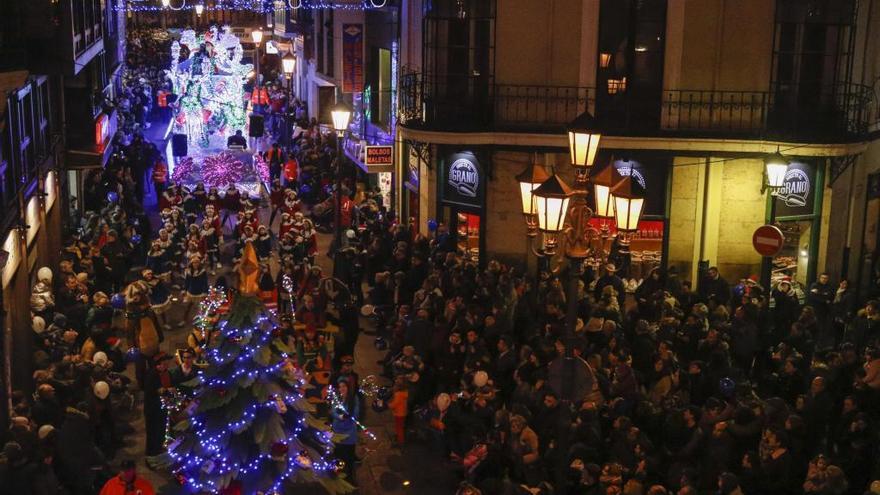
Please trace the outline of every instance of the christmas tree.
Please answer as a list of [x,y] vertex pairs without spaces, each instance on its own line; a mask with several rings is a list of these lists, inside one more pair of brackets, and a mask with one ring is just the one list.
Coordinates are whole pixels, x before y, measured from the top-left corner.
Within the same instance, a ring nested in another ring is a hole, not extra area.
[[333,442],[342,439],[313,415],[314,409],[304,396],[307,380],[304,372],[296,367],[288,356],[295,353],[280,340],[274,316],[266,310],[256,294],[259,269],[253,246],[247,243],[239,268],[239,290],[225,314],[221,311],[214,334],[203,351],[207,366],[196,380],[195,394],[182,420],[173,427],[168,448],[172,469],[183,484],[193,493],[283,493],[288,483],[321,483],[330,494],[349,493],[355,488],[344,480],[341,472],[344,466],[332,459]]

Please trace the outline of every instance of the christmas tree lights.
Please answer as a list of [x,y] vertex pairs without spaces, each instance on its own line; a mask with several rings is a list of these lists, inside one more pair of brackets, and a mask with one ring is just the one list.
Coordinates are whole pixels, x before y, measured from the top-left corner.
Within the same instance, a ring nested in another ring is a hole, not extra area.
[[[199,317],[217,333],[203,352],[208,365],[189,386],[195,387],[194,397],[189,405],[179,396],[169,398],[165,403],[170,413],[186,410],[182,420],[171,429],[168,446],[171,468],[181,482],[193,493],[218,493],[233,487],[244,493],[282,493],[287,482],[318,482],[331,493],[349,493],[355,489],[344,479],[337,461],[331,458],[334,442],[343,439],[313,415],[315,408],[305,399],[308,377],[291,359],[292,350],[277,337],[275,319],[252,292],[242,291],[224,314],[225,298],[217,294],[202,306]],[[252,244],[245,246],[241,271],[256,262]]]

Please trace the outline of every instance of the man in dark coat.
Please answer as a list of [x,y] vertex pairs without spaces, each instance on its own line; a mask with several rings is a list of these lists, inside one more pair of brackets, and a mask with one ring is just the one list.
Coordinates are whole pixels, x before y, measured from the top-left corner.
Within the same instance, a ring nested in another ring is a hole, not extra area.
[[55,390],[53,386],[49,384],[42,384],[37,388],[36,397],[32,410],[32,417],[35,423],[39,426],[48,424],[59,428],[65,415],[62,407],[55,394]]
[[429,319],[429,313],[427,309],[421,308],[416,311],[416,316],[407,327],[404,340],[406,345],[412,345],[419,356],[428,356],[431,350],[431,338],[433,331],[433,325]]
[[502,397],[506,398],[510,396],[515,386],[513,375],[518,365],[516,353],[513,349],[513,342],[512,338],[506,335],[502,335],[498,340],[497,345],[498,354],[494,364],[494,371],[492,375],[501,390]]
[[74,407],[68,407],[65,414],[65,418],[57,436],[57,441],[59,476],[72,495],[93,495],[95,478],[93,467],[104,465],[104,457],[95,444],[89,417],[87,411],[89,407],[87,403],[81,403]]
[[[166,413],[161,403],[161,396],[173,386],[172,376],[168,370],[168,361],[172,358],[161,351],[153,359],[150,367],[144,375],[144,413],[146,445],[146,456],[153,457],[162,453],[165,436]],[[151,463],[150,458],[146,462]]]
[[595,296],[597,300],[601,298],[603,289],[607,286],[613,286],[617,294],[618,302],[622,307],[626,296],[623,281],[616,273],[618,268],[612,263],[605,264],[605,273],[597,281],[595,287]]
[[714,301],[717,305],[726,304],[730,298],[730,288],[728,282],[721,276],[717,267],[710,267],[699,288],[699,293],[705,301]]

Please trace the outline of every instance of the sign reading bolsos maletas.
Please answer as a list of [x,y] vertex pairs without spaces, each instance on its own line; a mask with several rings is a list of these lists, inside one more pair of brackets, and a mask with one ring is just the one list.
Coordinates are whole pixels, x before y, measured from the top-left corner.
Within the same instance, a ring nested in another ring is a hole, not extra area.
[[785,239],[783,233],[778,227],[771,225],[763,225],[754,232],[752,240],[753,246],[760,256],[771,257],[777,255],[783,248]]
[[481,209],[484,201],[484,181],[483,170],[475,155],[471,152],[461,152],[448,156],[443,168],[443,176],[442,201],[445,203]]
[[373,146],[369,145],[365,147],[365,165],[370,166],[393,166],[393,147],[389,145],[377,145]]

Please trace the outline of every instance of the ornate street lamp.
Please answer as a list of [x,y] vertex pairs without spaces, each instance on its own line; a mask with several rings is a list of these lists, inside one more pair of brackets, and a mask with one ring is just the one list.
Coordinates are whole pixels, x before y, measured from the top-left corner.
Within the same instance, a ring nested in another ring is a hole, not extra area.
[[331,111],[331,115],[333,123],[333,126],[339,136],[348,128],[351,115],[351,109],[345,104],[340,102],[335,105]]
[[635,180],[630,175],[622,179],[617,185],[612,188],[611,193],[614,202],[615,218],[618,235],[621,245],[628,245],[630,241],[632,234],[637,231],[640,219],[644,208],[645,196],[645,189]]
[[597,152],[601,136],[596,120],[587,110],[568,125],[567,131],[569,140],[570,162],[576,170],[576,183],[582,186],[589,182],[589,170],[592,166]]
[[594,216],[604,219],[610,219],[614,217],[614,203],[612,199],[611,190],[622,178],[620,174],[614,166],[614,159],[613,157],[606,166],[592,177],[591,182],[593,186],[595,205]]
[[259,28],[252,31],[251,32],[252,41],[258,46],[261,42],[263,37],[263,33],[261,29],[260,30]]
[[336,144],[336,195],[335,228],[334,244],[337,254],[342,248],[343,236],[341,223],[342,219],[342,167],[344,160],[342,152],[342,142],[345,132],[348,128],[351,115],[351,109],[342,102],[338,102],[331,110],[331,115],[334,129],[337,135]]
[[537,209],[536,198],[532,193],[544,182],[551,177],[543,165],[532,163],[516,177],[520,187],[522,210],[526,223],[528,229],[527,234],[530,238],[534,238],[537,234]]
[[288,102],[286,110],[284,113],[285,135],[283,141],[288,145],[290,145],[291,135],[291,122],[292,118],[291,111],[291,105],[294,99],[294,89],[293,76],[296,65],[296,57],[289,51],[282,59],[282,68],[288,83]]
[[789,165],[789,160],[777,150],[777,152],[767,156],[764,161],[766,177],[765,187],[773,191],[777,190],[783,186],[785,178]]
[[563,231],[570,200],[575,193],[559,176],[554,174],[532,191],[536,205],[538,229],[544,234],[544,250],[547,255],[553,255],[558,244],[558,234]]
[[295,57],[292,53],[288,52],[282,59],[283,73],[289,78],[291,78],[295,69],[296,61]]
[[[775,153],[766,156],[764,160],[765,172],[765,180],[762,186],[762,193],[769,190],[769,200],[770,204],[769,215],[769,224],[772,225],[776,223],[777,192],[783,187],[790,162],[785,156],[781,154],[778,147]],[[763,287],[770,289],[772,268],[772,257],[762,257],[761,280]]]

